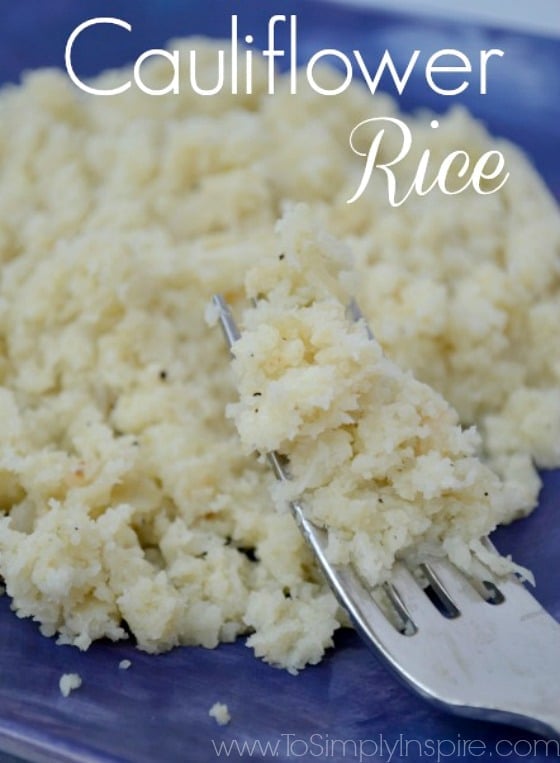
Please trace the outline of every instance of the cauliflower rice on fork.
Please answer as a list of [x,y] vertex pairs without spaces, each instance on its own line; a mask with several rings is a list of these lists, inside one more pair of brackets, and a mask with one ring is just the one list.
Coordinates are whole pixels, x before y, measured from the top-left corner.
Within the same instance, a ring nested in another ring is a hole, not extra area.
[[227,406],[247,452],[275,452],[289,460],[290,480],[272,484],[272,493],[277,510],[284,511],[290,500],[302,499],[313,522],[328,530],[327,556],[333,564],[352,563],[371,586],[387,580],[396,557],[421,558],[427,554],[446,555],[467,573],[486,576],[478,562],[483,561],[497,574],[513,570],[513,563],[488,551],[480,540],[505,519],[516,498],[500,478],[478,458],[481,441],[474,427],[462,430],[457,414],[441,395],[386,358],[362,319],[352,322],[347,313],[358,275],[352,271],[349,252],[332,237],[314,229],[302,204],[285,215],[278,226],[279,251],[264,257],[246,278],[246,292],[254,304],[243,312],[241,337],[232,345],[234,371],[240,400]]

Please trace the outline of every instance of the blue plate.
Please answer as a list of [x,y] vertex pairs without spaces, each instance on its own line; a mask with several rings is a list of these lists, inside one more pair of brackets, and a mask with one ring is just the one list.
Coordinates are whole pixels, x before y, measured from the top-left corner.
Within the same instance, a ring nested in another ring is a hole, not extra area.
[[[125,644],[97,643],[85,654],[40,636],[34,622],[16,619],[5,596],[0,602],[0,748],[33,761],[202,763],[223,757],[231,760],[378,761],[439,760],[453,761],[476,760],[549,760],[557,750],[547,750],[529,733],[453,717],[428,706],[394,680],[352,632],[341,632],[324,662],[294,677],[257,661],[242,641],[210,651],[198,648],[178,649],[160,656],[148,656]],[[119,16],[134,25],[132,34],[106,28],[102,36],[88,35],[76,51],[75,68],[84,76],[133,59],[146,49],[161,46],[168,38],[195,33],[228,36],[232,13],[238,13],[241,31],[254,34],[256,45],[264,45],[267,19],[274,13],[297,13],[301,54],[306,57],[320,48],[359,49],[374,59],[387,47],[397,63],[407,61],[413,49],[458,48],[473,56],[481,49],[502,48],[506,55],[491,68],[488,96],[481,96],[473,86],[459,98],[497,134],[511,138],[526,149],[555,195],[560,196],[560,157],[558,131],[560,120],[560,43],[551,39],[303,0],[225,2],[176,0],[27,0],[23,3],[2,3],[0,31],[0,81],[16,81],[24,69],[47,65],[62,66],[65,41],[76,25],[93,16]],[[537,596],[553,615],[560,619],[558,568],[560,541],[559,501],[560,471],[545,474],[539,510],[527,520],[495,533],[499,548],[536,572]],[[413,75],[400,102],[405,110],[425,105],[443,112],[450,101],[429,91],[421,74]],[[83,687],[64,700],[57,686],[61,673],[76,671],[83,677]],[[214,701],[226,701],[233,716],[230,726],[219,727],[207,714]],[[133,663],[128,671],[118,670],[119,660],[127,658]]]

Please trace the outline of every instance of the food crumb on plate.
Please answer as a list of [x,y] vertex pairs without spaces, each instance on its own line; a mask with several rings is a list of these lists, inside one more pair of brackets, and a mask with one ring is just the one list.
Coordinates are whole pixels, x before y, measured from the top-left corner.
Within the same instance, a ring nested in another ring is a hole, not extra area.
[[223,703],[217,702],[210,709],[208,714],[215,719],[218,725],[223,726],[229,724],[231,720],[231,716],[227,705]]
[[76,673],[65,673],[60,677],[59,684],[59,688],[61,693],[64,697],[68,697],[70,693],[74,690],[78,689],[82,684],[82,679],[80,675]]
[[118,666],[120,670],[128,670],[131,666],[132,665],[131,661],[127,659],[124,659],[120,661]]

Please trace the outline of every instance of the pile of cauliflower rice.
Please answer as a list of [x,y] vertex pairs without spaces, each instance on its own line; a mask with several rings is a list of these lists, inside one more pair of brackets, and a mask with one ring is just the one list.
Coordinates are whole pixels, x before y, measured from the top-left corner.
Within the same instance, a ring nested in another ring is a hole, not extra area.
[[[374,178],[360,200],[347,205],[361,176],[362,162],[348,147],[348,135],[357,122],[375,116],[399,116],[393,100],[355,87],[329,99],[304,89],[290,96],[288,82],[273,96],[266,95],[267,71],[254,73],[254,94],[199,97],[190,92],[156,98],[133,89],[112,99],[84,95],[59,71],[37,71],[0,94],[0,421],[0,571],[17,616],[35,618],[44,634],[85,649],[97,638],[134,638],[140,649],[155,653],[180,644],[211,647],[245,633],[257,656],[294,672],[321,657],[344,618],[308,553],[289,512],[276,511],[270,492],[274,480],[266,466],[240,447],[238,433],[224,409],[238,398],[222,336],[204,320],[211,294],[221,291],[239,312],[245,304],[245,275],[288,248],[305,265],[305,249],[293,243],[303,235],[354,273],[355,295],[378,341],[359,347],[407,378],[388,410],[378,407],[385,444],[398,435],[404,416],[414,438],[426,422],[409,416],[417,393],[434,404],[433,450],[467,459],[483,495],[459,505],[446,535],[442,512],[437,535],[467,559],[481,531],[529,512],[536,505],[540,483],[536,468],[560,466],[560,364],[556,347],[560,320],[560,218],[554,201],[519,150],[492,137],[464,111],[454,109],[433,131],[428,113],[405,119],[415,135],[410,161],[396,172],[408,179],[426,146],[437,159],[460,147],[475,156],[497,146],[505,155],[511,178],[497,194],[412,197],[399,209],[390,208],[383,176]],[[343,502],[332,519],[363,535],[372,580],[387,573],[396,545],[360,510],[354,522]],[[401,520],[394,525],[400,550],[417,534],[412,521],[430,529],[433,503],[416,501],[412,487]],[[414,469],[425,496],[454,489],[451,468],[441,471],[415,451]],[[167,63],[153,59],[145,64],[146,79],[153,88],[168,81]],[[365,447],[360,470],[379,482]],[[327,462],[339,446],[319,437]],[[359,385],[364,368],[358,355],[350,375]],[[206,43],[205,66],[215,67],[215,47]],[[338,533],[337,553],[356,557]],[[295,415],[289,399],[280,399],[287,418]],[[123,78],[107,73],[100,87]]]

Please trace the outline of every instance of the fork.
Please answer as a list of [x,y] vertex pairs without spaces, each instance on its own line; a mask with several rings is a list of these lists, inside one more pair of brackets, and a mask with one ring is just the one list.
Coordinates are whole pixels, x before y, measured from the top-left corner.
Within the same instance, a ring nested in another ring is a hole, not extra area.
[[[434,557],[411,570],[402,560],[395,563],[390,581],[371,589],[350,565],[334,565],[326,558],[327,532],[306,518],[302,502],[295,500],[290,503],[290,509],[326,580],[362,638],[407,686],[438,707],[462,716],[509,724],[551,737],[560,737],[560,691],[554,678],[560,669],[560,624],[542,607],[517,578],[508,575],[496,586],[493,582],[470,579],[446,559]],[[212,299],[230,351],[240,335],[228,304],[219,294]],[[266,455],[277,479],[288,480],[289,474],[282,457],[273,452]],[[357,305],[352,301],[347,312],[355,321],[362,317]],[[489,539],[483,539],[487,548],[497,554]]]

